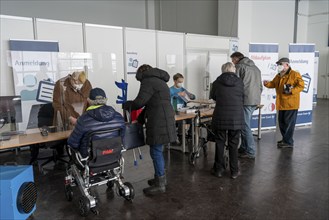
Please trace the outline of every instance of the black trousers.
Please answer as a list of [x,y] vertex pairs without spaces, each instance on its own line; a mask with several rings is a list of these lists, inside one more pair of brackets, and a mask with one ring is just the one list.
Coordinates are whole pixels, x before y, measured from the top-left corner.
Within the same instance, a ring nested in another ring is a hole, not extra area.
[[224,152],[226,140],[227,140],[228,144],[229,152],[229,162],[231,173],[239,172],[238,171],[238,147],[241,130],[219,130],[217,131],[216,132],[216,143],[215,158],[214,169],[221,171],[224,171],[225,167]]
[[297,118],[298,110],[279,110],[278,113],[278,120],[280,131],[282,135],[282,140],[286,143],[290,145],[294,145],[294,141],[293,138],[295,126]]

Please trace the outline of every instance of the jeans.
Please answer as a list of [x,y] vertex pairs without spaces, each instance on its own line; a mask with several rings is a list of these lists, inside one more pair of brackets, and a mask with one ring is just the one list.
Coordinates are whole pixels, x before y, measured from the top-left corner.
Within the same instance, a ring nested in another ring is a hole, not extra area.
[[280,131],[282,135],[282,140],[286,143],[290,145],[293,145],[294,143],[293,137],[295,126],[296,123],[298,110],[279,110],[278,113],[278,120]]
[[246,105],[248,106],[244,106],[244,114],[245,126],[243,130],[242,128],[241,135],[241,146],[240,148],[246,153],[251,156],[255,156],[256,152],[256,149],[253,136],[251,129],[251,120],[253,112],[256,110],[257,106],[255,105]]
[[165,174],[165,170],[164,168],[165,164],[163,154],[163,145],[161,144],[156,144],[154,145],[150,145],[150,155],[152,159],[154,167],[155,172],[155,176],[159,176],[157,177],[164,176]]
[[241,131],[239,130],[220,130],[216,132],[218,138],[216,138],[216,142],[215,157],[214,169],[222,172],[223,171],[225,170],[224,149],[225,147],[226,137],[228,138],[229,158],[229,164],[231,172],[232,173],[237,173],[239,169],[238,168],[238,147],[240,135]]

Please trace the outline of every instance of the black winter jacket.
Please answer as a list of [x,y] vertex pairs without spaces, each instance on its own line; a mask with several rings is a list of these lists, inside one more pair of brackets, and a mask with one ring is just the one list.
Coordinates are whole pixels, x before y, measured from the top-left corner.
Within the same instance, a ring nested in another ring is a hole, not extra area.
[[216,104],[212,120],[212,127],[215,132],[218,130],[239,130],[244,128],[244,114],[243,110],[244,90],[244,86],[242,80],[234,73],[223,73],[214,81],[210,95],[211,98],[216,101]]
[[[74,129],[67,141],[69,146],[73,148],[78,149],[82,157],[86,157],[90,154],[88,150],[89,144],[88,137],[87,133],[94,131],[106,130],[118,128],[122,128],[121,136],[124,137],[125,131],[125,124],[124,119],[121,114],[117,112],[111,107],[106,105],[103,105],[94,109],[88,110],[79,117],[76,124]],[[108,134],[95,136],[95,139],[106,138],[114,137],[118,135],[118,133],[111,133],[111,135]]]
[[[141,82],[140,89],[138,94],[136,98],[132,101],[127,101],[124,106],[124,110],[135,110],[144,107],[142,116],[144,116],[146,125],[146,142],[148,145],[161,144],[166,144],[175,141],[177,137],[176,133],[175,118],[175,114],[172,105],[171,106],[170,92],[169,88],[166,83],[171,78],[167,72],[157,68],[153,68],[144,72],[140,72],[136,74],[136,79]],[[142,120],[138,120],[141,122]]]

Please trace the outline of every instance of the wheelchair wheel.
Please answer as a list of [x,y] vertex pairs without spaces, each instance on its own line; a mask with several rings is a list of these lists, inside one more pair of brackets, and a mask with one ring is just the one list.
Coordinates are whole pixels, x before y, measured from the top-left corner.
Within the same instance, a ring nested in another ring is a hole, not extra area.
[[203,148],[203,152],[205,159],[208,155],[208,150],[207,143],[208,142],[204,143]]
[[80,214],[82,217],[86,217],[89,213],[90,209],[90,203],[87,197],[83,196],[82,195],[79,199],[79,208]]
[[114,186],[114,181],[112,180],[113,181],[108,181],[106,184],[108,188],[108,189],[112,189]]
[[194,166],[195,165],[195,161],[197,157],[197,153],[191,152],[189,155],[188,160],[189,164]]
[[73,197],[73,191],[71,186],[69,185],[65,185],[65,194],[67,201],[72,201]]
[[135,194],[134,189],[131,183],[129,182],[124,182],[126,183],[122,183],[129,188],[129,194],[127,195],[122,194],[123,197],[128,201],[132,201],[134,198]]

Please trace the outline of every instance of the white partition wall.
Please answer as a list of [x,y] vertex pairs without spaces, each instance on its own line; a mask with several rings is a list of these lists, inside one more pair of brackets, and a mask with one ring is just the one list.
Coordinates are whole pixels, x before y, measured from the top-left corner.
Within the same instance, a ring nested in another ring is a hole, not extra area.
[[172,76],[177,73],[182,73],[184,76],[184,35],[186,34],[181,33],[169,32],[157,31],[157,54],[158,62],[157,60],[158,67],[162,69],[167,71],[170,75],[170,81],[168,82],[168,86],[173,85],[173,81]]
[[93,68],[88,71],[88,78],[92,84],[93,87],[98,87],[104,89],[107,95],[108,99],[108,104],[115,107],[119,112],[121,109],[121,104],[116,104],[116,100],[118,95],[122,95],[120,89],[115,85],[115,81],[121,82],[121,80],[125,78],[124,73],[123,43],[123,36],[122,27],[117,27],[89,24],[85,24],[86,48],[86,52],[92,53],[93,61]]
[[124,41],[125,45],[125,66],[127,75],[128,89],[128,99],[134,99],[139,91],[140,83],[135,78],[135,73],[138,67],[143,64],[148,64],[154,67],[156,66],[156,32],[152,30],[137,29],[131,28],[125,28],[125,37]]
[[230,38],[203,35],[187,34],[185,42],[186,44],[186,75],[185,86],[188,90],[196,95],[197,99],[209,99],[210,85],[220,74],[221,72],[221,65],[229,60],[230,42]]
[[37,39],[40,40],[53,40],[59,42],[59,48],[60,52],[83,52],[83,34],[82,23],[60,21],[43,19],[36,19]]
[[12,69],[10,68],[11,64],[11,60],[9,58],[9,39],[27,39],[32,40],[34,39],[33,30],[33,25],[32,18],[28,18],[8,16],[1,15],[0,17],[1,25],[0,23],[1,30],[0,34],[1,38],[0,44],[1,52],[1,56],[0,54],[1,59],[0,86],[0,95],[3,96],[14,95],[14,86]]

